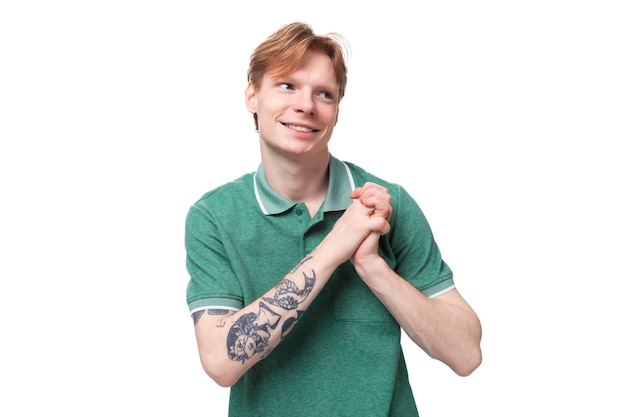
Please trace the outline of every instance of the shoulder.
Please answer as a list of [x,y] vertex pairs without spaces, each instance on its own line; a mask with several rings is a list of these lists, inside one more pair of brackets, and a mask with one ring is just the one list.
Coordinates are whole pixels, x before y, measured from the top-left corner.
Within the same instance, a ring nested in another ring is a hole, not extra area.
[[254,173],[247,173],[236,179],[221,185],[204,193],[193,203],[189,209],[188,216],[200,215],[203,216],[220,215],[234,211],[238,208],[248,206],[255,200],[254,195],[254,188],[253,181]]
[[229,182],[223,184],[202,194],[200,198],[192,205],[196,206],[209,205],[233,198],[242,197],[249,191],[253,191],[253,182],[254,172],[245,174],[238,178]]

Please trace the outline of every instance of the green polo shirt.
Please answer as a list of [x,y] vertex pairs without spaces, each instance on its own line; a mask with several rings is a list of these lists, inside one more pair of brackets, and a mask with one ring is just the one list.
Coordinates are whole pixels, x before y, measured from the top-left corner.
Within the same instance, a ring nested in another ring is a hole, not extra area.
[[[380,239],[380,254],[395,271],[428,296],[434,296],[454,286],[451,270],[442,259],[426,219],[415,201],[401,186],[387,182],[350,163],[331,157],[329,168],[329,187],[327,196],[319,211],[311,218],[304,203],[287,200],[273,191],[266,180],[262,164],[256,171],[206,193],[190,209],[187,216],[185,241],[190,279],[187,290],[187,301],[191,312],[208,308],[238,310],[269,290],[322,241],[351,202],[350,191],[370,181],[387,187],[392,198],[391,231]],[[293,329],[268,357],[255,365],[231,388],[230,415],[238,417],[324,416],[418,416],[400,344],[401,331],[396,321],[358,276],[350,263],[346,262],[339,267]]]

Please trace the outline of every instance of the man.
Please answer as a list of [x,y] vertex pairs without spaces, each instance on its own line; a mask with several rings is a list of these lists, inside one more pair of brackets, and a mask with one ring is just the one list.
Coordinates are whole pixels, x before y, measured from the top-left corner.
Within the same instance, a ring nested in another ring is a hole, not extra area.
[[460,376],[470,375],[481,362],[481,327],[477,316],[455,288],[451,270],[442,259],[427,222],[417,204],[401,186],[384,181],[353,164],[337,160],[328,149],[347,81],[343,45],[336,35],[317,36],[306,23],[292,23],[281,28],[256,48],[251,57],[245,101],[259,132],[261,160],[258,170],[210,191],[190,208],[186,224],[187,267],[191,277],[186,296],[194,322],[201,363],[206,373],[220,385],[230,387],[230,416],[418,416],[400,344],[401,330],[432,357],[445,363]]

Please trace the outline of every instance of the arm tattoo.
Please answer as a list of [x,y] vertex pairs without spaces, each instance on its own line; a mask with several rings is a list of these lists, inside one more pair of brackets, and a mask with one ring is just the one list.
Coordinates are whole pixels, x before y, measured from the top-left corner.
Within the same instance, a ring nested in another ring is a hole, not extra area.
[[[263,297],[263,301],[259,301],[259,309],[257,313],[248,313],[241,316],[230,329],[227,339],[227,347],[229,359],[243,363],[257,354],[262,353],[262,359],[268,356],[273,351],[271,347],[267,349],[272,332],[277,328],[282,316],[271,309],[264,301],[271,305],[287,310],[296,310],[296,317],[288,317],[283,321],[281,329],[281,339],[289,333],[304,311],[297,308],[306,299],[313,289],[316,281],[315,271],[311,270],[310,276],[302,271],[303,281],[300,286],[292,279],[283,278],[274,288],[275,292],[272,297]],[[307,256],[292,269],[289,274],[295,274],[313,256]]]
[[259,313],[248,313],[241,316],[230,329],[227,339],[227,346],[229,358],[236,361],[240,361],[242,364],[256,354],[264,351],[267,346],[271,334],[271,330],[275,329],[281,317],[262,302],[259,302]]
[[201,317],[205,312],[209,315],[225,315],[229,313],[229,310],[225,309],[205,309],[207,310],[202,310],[192,313],[193,320],[194,322],[194,326],[197,325],[197,324]]
[[285,337],[291,330],[295,324],[299,319],[303,313],[303,311],[299,310],[297,310],[297,316],[295,317],[288,317],[288,318],[284,320],[282,327],[281,339]]
[[263,299],[269,303],[287,310],[292,310],[297,308],[301,302],[305,300],[312,290],[316,281],[314,269],[312,272],[312,276],[310,277],[303,272],[304,280],[304,286],[301,290],[294,281],[284,278],[276,286],[273,298],[264,297]]
[[194,326],[197,325],[198,322],[202,315],[204,314],[205,310],[202,310],[192,313],[192,317],[194,322]]
[[309,255],[300,261],[290,272],[290,274],[292,274],[296,272],[302,265],[311,259],[312,259],[312,256]]
[[[264,297],[263,299],[269,303],[287,310],[292,310],[297,309],[300,304],[305,300],[312,290],[316,281],[315,271],[311,270],[311,276],[308,276],[305,272],[301,272],[304,278],[304,283],[302,288],[298,287],[294,280],[283,278],[275,287],[275,292],[272,298]],[[300,261],[289,273],[291,275],[295,274],[300,268],[303,265],[313,257],[309,255]]]
[[229,310],[225,309],[207,309],[207,314],[212,315],[225,315],[229,313]]

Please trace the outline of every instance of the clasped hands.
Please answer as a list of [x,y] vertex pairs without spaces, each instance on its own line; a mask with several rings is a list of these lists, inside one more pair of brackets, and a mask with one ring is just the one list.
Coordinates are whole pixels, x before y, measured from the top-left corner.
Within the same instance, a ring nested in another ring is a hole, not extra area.
[[391,198],[386,188],[380,185],[368,182],[352,191],[350,196],[354,201],[338,220],[324,242],[332,248],[330,251],[339,263],[349,260],[354,264],[364,264],[379,258],[378,249],[379,238],[390,231],[389,221],[392,215]]
[[361,263],[373,258],[378,257],[378,245],[379,237],[389,232],[390,228],[389,222],[392,215],[391,197],[388,192],[387,188],[371,182],[368,182],[361,187],[355,189],[349,196],[356,201],[352,204],[358,204],[368,209],[370,230],[365,238],[358,247],[351,258],[352,263]]
[[382,230],[378,230],[382,236],[390,231],[389,222],[391,218],[392,214],[391,197],[388,192],[387,188],[375,183],[367,182],[361,187],[357,188],[351,192],[350,197],[364,206],[370,209],[370,217],[379,217],[387,221]]

